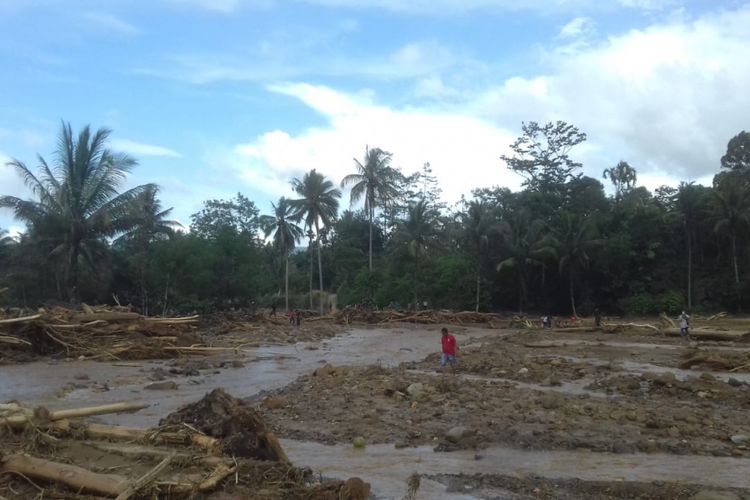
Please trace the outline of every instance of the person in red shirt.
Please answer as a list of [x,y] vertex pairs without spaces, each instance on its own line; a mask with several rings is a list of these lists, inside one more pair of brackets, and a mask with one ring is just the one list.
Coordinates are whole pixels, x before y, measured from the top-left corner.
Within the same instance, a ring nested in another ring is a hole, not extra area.
[[455,372],[457,346],[455,337],[449,333],[447,328],[443,327],[442,330],[442,339],[441,337],[442,346],[441,362],[440,364],[442,370],[446,365],[450,363],[452,371]]

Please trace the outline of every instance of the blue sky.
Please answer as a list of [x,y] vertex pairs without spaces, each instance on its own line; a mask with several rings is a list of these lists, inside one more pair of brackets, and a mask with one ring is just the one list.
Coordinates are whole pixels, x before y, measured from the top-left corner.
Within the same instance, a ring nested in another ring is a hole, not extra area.
[[[156,0],[150,1],[0,0],[0,104],[0,162],[15,157],[35,166],[35,153],[50,157],[61,120],[70,121],[75,130],[86,124],[113,128],[112,147],[129,152],[141,162],[128,183],[160,183],[164,205],[174,207],[176,219],[187,221],[205,199],[229,197],[240,190],[268,212],[269,202],[289,193],[289,180],[314,167],[339,181],[369,144],[394,152],[394,163],[410,173],[429,160],[441,183],[448,201],[455,201],[474,187],[496,184],[517,188],[520,180],[498,160],[520,131],[521,121],[567,120],[589,134],[589,141],[575,152],[589,175],[601,177],[601,171],[625,158],[638,170],[640,183],[650,188],[684,179],[709,183],[730,138],[750,125],[750,2],[735,0],[528,0],[524,2],[507,0]],[[11,169],[0,166],[0,194],[29,195]],[[0,213],[0,228],[19,227],[7,211]]]

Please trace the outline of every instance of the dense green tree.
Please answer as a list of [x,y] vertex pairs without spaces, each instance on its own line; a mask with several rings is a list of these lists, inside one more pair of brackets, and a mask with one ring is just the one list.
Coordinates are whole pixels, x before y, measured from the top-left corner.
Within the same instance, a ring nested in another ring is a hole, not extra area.
[[714,229],[718,233],[726,233],[730,241],[735,284],[739,287],[740,281],[740,275],[738,261],[737,242],[750,227],[750,193],[742,184],[731,177],[726,177],[715,191],[716,221]]
[[613,185],[615,192],[615,200],[618,201],[622,198],[624,194],[634,188],[637,180],[637,171],[625,161],[621,161],[615,166],[604,170],[602,175],[604,179],[609,179]]
[[693,249],[695,242],[695,233],[698,220],[700,216],[701,194],[700,188],[693,183],[682,182],[680,185],[675,197],[675,206],[680,217],[684,230],[686,244],[687,262],[687,306],[689,311],[692,311],[692,296],[693,260]]
[[532,218],[530,211],[526,209],[516,210],[508,219],[501,221],[500,230],[502,235],[505,258],[497,266],[497,270],[501,271],[506,268],[512,269],[516,275],[518,283],[518,301],[519,311],[523,312],[527,303],[527,295],[529,276],[531,269],[536,266],[541,266],[545,260],[553,259],[556,255],[554,245],[555,241],[548,232],[543,221]]
[[598,229],[595,222],[594,216],[581,217],[570,213],[563,213],[555,237],[558,257],[560,274],[567,274],[569,289],[570,304],[573,316],[578,316],[575,298],[575,283],[580,277],[580,273],[587,270],[589,266],[591,249],[598,243]]
[[260,227],[259,210],[253,202],[239,192],[235,199],[225,200],[210,200],[204,201],[203,206],[199,212],[192,214],[190,227],[191,233],[204,238],[216,238],[223,232],[230,232],[252,238],[256,238]]
[[373,235],[374,214],[377,207],[385,205],[396,198],[398,194],[396,190],[397,175],[395,170],[390,165],[392,154],[377,148],[369,149],[369,146],[365,151],[364,163],[354,159],[358,172],[345,176],[341,183],[341,187],[351,186],[350,201],[353,204],[364,198],[364,209],[368,216],[369,222],[369,249],[368,254],[369,270],[372,271]]
[[742,171],[746,172],[750,171],[750,133],[743,130],[729,141],[725,155],[721,159],[721,167],[727,169],[734,171]]
[[467,208],[463,215],[461,222],[464,230],[465,240],[475,262],[476,294],[475,307],[475,311],[478,312],[480,307],[480,298],[482,275],[482,270],[485,265],[488,256],[489,242],[490,236],[494,233],[499,233],[499,226],[495,211],[491,207],[487,202],[477,201],[472,201],[467,204]]
[[[329,227],[336,218],[341,192],[335,188],[333,183],[313,168],[301,180],[296,178],[292,181],[292,187],[301,198],[290,201],[294,214],[294,218],[304,221],[311,239],[313,234],[312,230],[314,227],[318,252],[319,291],[323,291],[322,255],[321,244],[321,229]],[[312,308],[312,268],[311,271],[310,286],[311,304]],[[321,311],[323,306],[321,296]]]
[[407,217],[400,224],[394,238],[397,243],[406,247],[414,260],[413,275],[413,301],[418,307],[421,299],[421,284],[420,264],[426,251],[435,246],[438,233],[437,223],[439,214],[434,208],[429,207],[425,200],[420,200],[410,206]]
[[285,301],[285,310],[289,311],[289,256],[298,241],[304,237],[304,230],[293,221],[294,210],[289,200],[281,196],[277,204],[272,204],[273,216],[262,216],[260,221],[266,237],[272,237],[274,247],[283,255],[285,263],[284,279]]
[[522,123],[522,135],[510,146],[513,156],[504,155],[500,157],[508,166],[512,170],[525,178],[524,185],[533,191],[549,192],[564,184],[574,177],[573,172],[581,168],[581,164],[572,160],[568,155],[572,148],[586,140],[586,134],[582,132],[576,127],[563,121],[552,122],[542,125],[533,121],[526,123]]
[[16,159],[10,163],[24,180],[37,199],[33,200],[23,200],[14,196],[0,196],[0,207],[10,207],[17,218],[27,223],[37,238],[54,243],[52,253],[63,256],[65,281],[68,299],[75,300],[78,296],[79,260],[81,256],[94,270],[97,260],[96,256],[104,247],[103,238],[116,236],[132,227],[132,220],[129,216],[133,203],[150,185],[139,186],[120,193],[119,190],[136,161],[127,155],[113,152],[105,146],[110,134],[110,129],[103,128],[92,133],[88,125],[75,137],[69,124],[63,122],[53,160],[51,165],[39,155],[38,175],[22,162]]

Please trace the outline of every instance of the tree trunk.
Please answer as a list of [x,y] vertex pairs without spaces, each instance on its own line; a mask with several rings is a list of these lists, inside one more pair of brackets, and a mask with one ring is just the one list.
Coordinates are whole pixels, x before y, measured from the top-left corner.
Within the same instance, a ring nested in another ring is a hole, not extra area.
[[285,311],[288,312],[289,310],[289,282],[288,284],[289,278],[289,255],[287,252],[285,262]]
[[478,264],[476,274],[476,301],[475,312],[479,313],[480,299],[480,284],[481,280],[480,273],[480,267]]
[[309,235],[309,251],[310,255],[309,278],[309,306],[312,311],[313,308],[313,257],[314,259],[313,252],[314,252],[313,247],[313,237],[312,230],[310,230]]
[[732,246],[732,251],[734,270],[735,280],[735,284],[738,285],[740,284],[738,265],[737,257],[736,240],[736,235],[732,234],[731,238]]
[[573,276],[572,272],[569,277],[569,283],[570,295],[572,310],[573,317],[577,318],[578,317],[575,304],[574,287],[574,283]]
[[71,303],[77,302],[78,267],[79,247],[74,244],[71,249],[66,275],[66,279],[68,288],[68,298]]
[[693,311],[693,242],[690,236],[690,231],[688,228],[687,232],[688,252],[688,311]]
[[369,271],[372,272],[373,268],[372,264],[373,242],[373,221],[374,211],[371,204],[370,206],[369,215]]
[[519,271],[519,312],[522,314],[526,304],[526,281],[525,276],[523,272]]
[[322,255],[321,238],[319,226],[317,219],[315,223],[317,236],[318,258],[319,284],[320,294],[320,301],[319,305],[321,314],[323,313],[323,285],[322,262]]

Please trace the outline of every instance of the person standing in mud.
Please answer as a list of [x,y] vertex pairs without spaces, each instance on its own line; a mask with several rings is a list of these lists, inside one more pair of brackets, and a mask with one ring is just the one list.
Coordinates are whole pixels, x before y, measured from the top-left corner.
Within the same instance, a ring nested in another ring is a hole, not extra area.
[[456,367],[456,358],[457,346],[455,337],[449,333],[447,328],[443,327],[441,331],[442,335],[441,341],[442,345],[442,349],[440,367],[442,371],[446,365],[450,363],[452,372],[455,373]]
[[690,339],[689,332],[689,320],[690,318],[688,314],[683,310],[679,318],[680,333],[681,337],[685,338],[689,340]]

